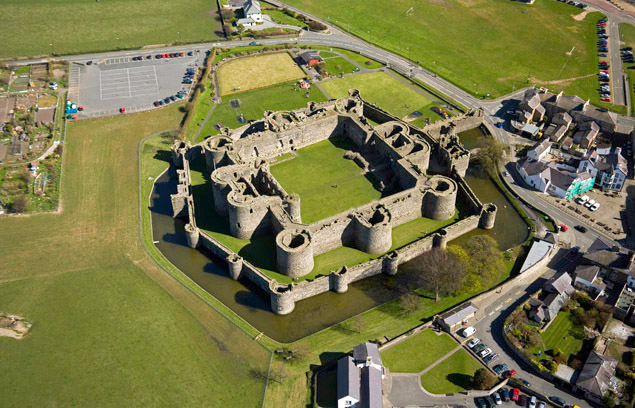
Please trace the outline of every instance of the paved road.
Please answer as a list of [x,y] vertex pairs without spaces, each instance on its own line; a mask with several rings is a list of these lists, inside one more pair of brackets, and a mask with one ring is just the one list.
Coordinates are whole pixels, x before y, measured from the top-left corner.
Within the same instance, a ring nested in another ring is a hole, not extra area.
[[620,42],[619,25],[621,20],[617,18],[613,15],[609,15],[607,25],[607,31],[609,35],[608,43],[609,47],[610,67],[611,79],[613,92],[612,93],[612,102],[616,105],[626,105],[624,73],[622,63],[620,49]]

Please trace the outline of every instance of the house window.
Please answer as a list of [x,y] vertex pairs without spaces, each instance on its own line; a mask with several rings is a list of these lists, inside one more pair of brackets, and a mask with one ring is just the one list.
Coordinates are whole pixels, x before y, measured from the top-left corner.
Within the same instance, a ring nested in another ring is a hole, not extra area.
[[345,405],[347,407],[349,407],[353,405],[353,402],[350,400],[346,400]]

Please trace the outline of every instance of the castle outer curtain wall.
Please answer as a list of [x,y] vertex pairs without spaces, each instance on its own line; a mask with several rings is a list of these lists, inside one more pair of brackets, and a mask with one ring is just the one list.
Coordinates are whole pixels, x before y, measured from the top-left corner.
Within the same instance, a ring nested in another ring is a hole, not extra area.
[[[177,193],[172,195],[173,215],[188,220],[185,229],[188,246],[203,247],[226,262],[231,279],[247,279],[269,294],[273,313],[287,314],[292,312],[297,301],[331,290],[338,293],[346,292],[350,283],[382,273],[396,275],[399,266],[436,246],[444,248],[448,241],[477,228],[493,228],[497,208],[492,204],[483,205],[462,178],[469,163],[469,152],[461,145],[456,132],[481,126],[483,117],[482,111],[473,111],[421,129],[415,128],[362,99],[354,89],[348,97],[323,103],[310,103],[306,108],[288,112],[266,112],[263,119],[234,130],[223,129],[222,134],[194,146],[183,142],[176,142],[172,150],[173,165],[178,178]],[[378,181],[385,194],[383,198],[311,224],[303,224],[301,218],[302,197],[287,193],[269,171],[269,162],[279,156],[327,139],[347,137],[357,148],[347,154],[364,172],[382,171],[387,180]],[[349,246],[379,257],[363,264],[342,267],[325,275],[283,286],[262,272],[214,238],[197,228],[191,186],[189,162],[202,156],[210,175],[214,201],[206,204],[220,216],[227,217],[231,235],[241,239],[248,239],[262,235],[274,235],[276,244],[276,264],[278,272],[294,278],[301,278],[313,270],[315,256],[343,246]],[[449,219],[455,215],[457,199],[467,206],[471,215],[432,234],[391,252],[393,228],[422,217],[438,220]],[[432,154],[444,170],[442,174],[427,176]],[[380,124],[373,127],[368,119]]]

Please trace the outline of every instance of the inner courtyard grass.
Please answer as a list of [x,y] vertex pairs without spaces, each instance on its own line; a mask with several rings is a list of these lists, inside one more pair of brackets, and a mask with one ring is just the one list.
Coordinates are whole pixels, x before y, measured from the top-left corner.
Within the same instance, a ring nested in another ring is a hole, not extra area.
[[369,72],[332,79],[320,83],[321,87],[328,93],[331,98],[339,98],[347,96],[349,89],[359,89],[362,98],[376,104],[395,116],[403,117],[415,111],[421,112],[423,116],[413,122],[414,125],[423,126],[426,117],[436,120],[441,118],[429,109],[438,105],[431,100],[385,72]]
[[416,373],[420,372],[459,345],[445,333],[439,335],[433,331],[428,329],[408,338],[400,343],[381,352],[382,362],[388,367],[391,372]]
[[374,187],[373,182],[366,177],[362,169],[353,161],[343,157],[346,152],[354,149],[354,144],[347,138],[336,138],[322,141],[298,150],[295,158],[275,165],[271,167],[271,173],[288,193],[296,193],[300,196],[302,222],[306,224],[310,224],[315,222],[369,202],[381,198],[381,192]]
[[426,391],[435,394],[441,394],[463,392],[472,389],[472,378],[476,370],[484,367],[464,349],[460,349],[438,365],[433,368],[421,376],[421,384]]
[[[245,125],[237,120],[242,113],[246,121],[262,119],[265,110],[292,110],[305,107],[309,101],[324,102],[326,98],[320,90],[314,86],[307,92],[295,86],[294,81],[275,85],[265,88],[239,93],[223,98],[221,103],[217,104],[210,118],[199,135],[199,140],[220,133],[214,126],[218,123],[231,129]],[[236,109],[231,107],[230,101],[235,99],[239,101],[240,107]],[[208,108],[203,117],[208,113]]]
[[176,41],[185,42],[205,42],[218,40],[222,34],[220,24],[215,18],[217,11],[216,3],[205,0],[193,0],[184,5],[180,0],[110,0],[102,2],[77,0],[31,0],[27,2],[20,0],[3,0],[0,16],[0,35],[2,39],[0,50],[0,58],[38,55],[55,53],[60,54],[82,53],[111,50],[122,48],[138,48],[153,44],[170,44]]
[[558,348],[562,351],[565,357],[565,362],[572,355],[578,354],[583,348],[583,340],[584,333],[582,328],[573,322],[570,312],[560,311],[553,322],[550,325],[545,332],[541,334],[545,346],[545,350],[550,350]]
[[[447,0],[414,3],[408,0],[385,1],[381,0],[354,0],[347,2],[336,0],[288,0],[289,4],[330,21],[361,38],[395,52],[421,65],[475,95],[497,97],[533,83],[547,83],[551,81],[564,80],[597,73],[595,23],[600,14],[591,12],[583,21],[575,21],[571,15],[578,14],[580,10],[556,1],[537,2],[531,5],[501,0]],[[580,84],[581,97],[585,99],[596,94],[597,84]],[[364,15],[382,16],[380,18],[363,18]]]
[[217,73],[221,96],[266,87],[280,83],[299,79],[305,77],[304,73],[287,52],[273,53],[253,56],[231,60],[220,66]]
[[270,353],[165,273],[147,254],[139,235],[139,141],[145,136],[177,126],[182,116],[177,105],[146,113],[70,123],[65,141],[60,213],[0,219],[0,259],[0,310],[21,315],[33,323],[31,333],[20,341],[0,336],[0,362],[6,375],[0,376],[0,387],[11,392],[3,394],[1,406],[200,406],[208,405],[257,407],[262,404],[264,381],[251,376],[251,369],[267,370]]

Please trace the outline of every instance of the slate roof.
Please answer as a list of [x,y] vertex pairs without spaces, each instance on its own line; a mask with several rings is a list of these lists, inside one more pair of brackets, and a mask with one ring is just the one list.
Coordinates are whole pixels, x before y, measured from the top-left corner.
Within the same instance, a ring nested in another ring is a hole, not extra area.
[[551,291],[552,290],[559,294],[565,294],[569,296],[574,292],[574,288],[571,284],[572,280],[571,276],[566,272],[564,272],[559,275],[554,277],[546,283],[546,288]]
[[366,342],[354,347],[353,352],[353,358],[357,364],[357,362],[361,363],[367,361],[367,357],[371,357],[373,364],[377,364],[382,365],[382,361],[380,355],[377,345],[374,343]]
[[598,237],[590,246],[584,255],[586,260],[603,266],[620,270],[626,270],[630,269],[630,255],[628,250],[601,237]]
[[556,114],[551,122],[559,124],[570,125],[573,119],[570,114],[566,112],[561,112],[557,114]]
[[627,165],[627,160],[623,157],[621,153],[613,152],[608,155],[604,156],[604,162],[612,169],[620,169],[624,174],[628,174]]
[[584,105],[585,101],[576,95],[560,95],[550,98],[549,102],[554,103],[558,107],[564,110],[569,111],[574,110],[580,108]]
[[551,143],[549,139],[545,139],[542,141],[537,143],[533,146],[531,150],[535,151],[538,155],[542,154],[545,151],[551,146]]
[[461,322],[475,313],[479,309],[473,303],[469,302],[442,315],[441,314],[441,318],[448,326],[452,326],[456,324]]
[[559,311],[566,301],[566,297],[562,295],[555,293],[550,293],[544,300],[543,302],[545,306],[546,310],[546,316],[549,320],[553,320],[557,315]]
[[580,278],[585,280],[589,282],[593,282],[593,281],[598,274],[600,270],[599,266],[593,265],[578,265],[575,270],[575,274],[576,278]]
[[261,14],[261,9],[260,4],[258,0],[248,0],[244,3],[243,7],[244,13],[246,17],[253,14]]
[[303,61],[305,63],[309,63],[311,60],[316,59],[321,61],[322,59],[317,51],[306,51],[299,55],[299,56]]
[[549,166],[548,178],[551,183],[561,189],[566,191],[570,186],[574,180],[568,173],[560,170],[554,167]]
[[374,367],[365,367],[360,371],[362,372],[361,389],[361,408],[382,408],[383,404],[382,397],[382,371]]
[[350,396],[360,401],[360,371],[350,356],[347,356],[338,360],[337,375],[337,399],[343,398],[347,396]]
[[529,176],[539,174],[546,170],[548,166],[545,162],[539,161],[531,161],[525,158],[518,163]]
[[583,368],[577,379],[576,385],[585,389],[600,397],[604,395],[609,388],[610,379],[614,376],[616,367],[618,363],[617,360],[605,355],[600,354],[595,351],[591,351]]

